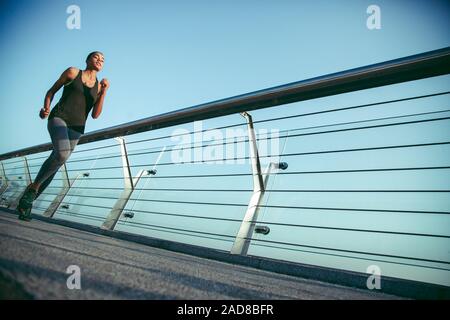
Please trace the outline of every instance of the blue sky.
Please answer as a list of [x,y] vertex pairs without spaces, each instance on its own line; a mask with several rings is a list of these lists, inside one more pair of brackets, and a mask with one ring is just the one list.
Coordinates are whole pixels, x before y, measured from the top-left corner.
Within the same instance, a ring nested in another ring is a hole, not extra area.
[[[83,68],[86,55],[95,49],[105,53],[105,68],[97,77],[109,79],[111,86],[106,98],[102,115],[96,120],[88,119],[86,132],[92,131],[195,105],[301,80],[450,46],[450,5],[448,1],[381,1],[217,1],[103,1],[2,1],[0,13],[0,103],[2,112],[0,154],[50,141],[45,122],[38,117],[45,93],[68,66]],[[260,219],[278,222],[424,233],[447,234],[450,227],[449,215],[381,214],[320,211],[263,208]],[[356,250],[365,249],[394,255],[419,256],[439,260],[449,260],[447,239],[368,235],[358,236],[314,229],[295,229],[273,226],[269,239],[330,247],[339,246]],[[270,189],[450,189],[449,170],[419,171],[328,175],[277,176],[270,180]],[[415,126],[389,127],[383,129],[282,139],[280,143],[284,153],[336,149],[448,141],[450,130],[448,120]],[[391,193],[289,194],[272,192],[264,199],[266,205],[363,208],[422,211],[448,211],[450,203],[449,193]],[[449,146],[418,150],[404,149],[399,150],[283,158],[291,171],[440,166],[448,166]],[[252,112],[256,120],[446,91],[450,88],[450,76],[439,77],[308,101]],[[302,130],[307,127],[450,109],[446,95],[423,100],[417,100],[364,109],[326,114],[260,124],[256,128],[291,129],[291,134],[316,131],[321,129]],[[139,193],[139,197],[234,203],[244,203],[243,207],[210,207],[152,203],[151,210],[241,218],[251,193],[151,192]],[[373,261],[355,261],[340,257],[276,250],[251,246],[251,253],[306,263],[345,268],[361,272]],[[245,176],[226,180],[184,179],[155,179],[140,183],[140,187],[178,188],[233,188],[252,189],[251,180]],[[143,215],[135,215],[138,222],[230,234],[236,234],[238,224],[194,223],[179,218]],[[449,271],[426,272],[426,268],[382,264],[383,271],[390,275],[449,285]],[[249,172],[249,164],[232,166],[160,166],[157,172],[162,175]],[[67,8],[72,3],[81,8],[81,30],[66,29]],[[366,8],[374,3],[381,8],[381,30],[368,30]],[[202,245],[206,240],[183,235],[175,235],[153,230],[144,234]],[[78,170],[99,166],[120,165],[120,158],[69,165]],[[204,126],[217,126],[243,121],[239,115],[205,121]],[[68,202],[112,206],[114,202],[96,199],[92,200],[71,195]],[[128,149],[135,151],[175,143],[163,141],[131,145]],[[97,215],[102,220],[108,211],[81,207],[72,209],[80,213]],[[90,177],[121,176],[121,169],[93,171]],[[77,181],[76,186],[114,186],[111,181]],[[174,128],[126,138],[132,140],[172,133]],[[158,154],[133,157],[132,164],[156,161]],[[128,208],[149,210],[149,203],[130,202]],[[83,157],[116,154],[118,150],[110,150],[100,154],[86,152]],[[140,229],[121,224],[119,230],[145,232]],[[209,245],[226,250],[230,245],[212,241]],[[32,161],[34,177],[41,161]],[[160,162],[170,162],[169,153],[165,153]],[[53,100],[52,107],[62,95],[60,91]],[[192,131],[192,123],[182,127]],[[63,216],[78,221],[82,218]]]
[[[98,76],[110,79],[111,88],[106,99],[104,111],[100,119],[88,121],[86,132],[111,126],[177,109],[287,83],[448,46],[450,37],[450,11],[447,1],[243,1],[83,1],[3,1],[0,14],[1,68],[0,86],[2,91],[0,97],[3,113],[0,122],[3,137],[11,136],[0,143],[0,153],[6,152],[50,141],[45,123],[36,116],[43,103],[45,93],[68,65],[83,68],[85,56],[92,50],[102,50],[105,54],[105,68]],[[382,29],[370,30],[366,27],[367,7],[376,3],[381,9]],[[72,3],[81,8],[81,30],[66,29],[67,8]],[[61,91],[51,105],[56,104]]]

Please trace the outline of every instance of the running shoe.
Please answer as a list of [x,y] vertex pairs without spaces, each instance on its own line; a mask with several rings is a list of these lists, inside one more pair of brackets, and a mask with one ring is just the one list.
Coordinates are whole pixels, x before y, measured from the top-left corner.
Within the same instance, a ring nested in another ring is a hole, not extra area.
[[31,220],[31,214],[32,204],[36,197],[37,193],[36,191],[28,186],[24,193],[19,201],[19,203],[17,209],[19,212],[19,219],[29,221]]
[[19,213],[19,217],[17,217],[21,220],[27,221],[31,221],[32,220],[31,213],[31,208],[25,209],[18,207],[17,210]]

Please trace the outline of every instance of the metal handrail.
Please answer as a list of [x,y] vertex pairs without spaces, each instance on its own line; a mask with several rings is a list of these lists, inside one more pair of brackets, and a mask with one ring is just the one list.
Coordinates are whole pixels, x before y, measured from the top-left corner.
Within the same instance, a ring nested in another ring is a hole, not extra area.
[[[313,78],[257,91],[190,107],[99,130],[85,134],[77,144],[81,144],[168,127],[176,125],[248,111],[265,108],[349,92],[442,75],[450,74],[450,46],[440,49],[397,59]],[[6,153],[0,155],[1,160],[52,150],[52,143],[46,143]]]

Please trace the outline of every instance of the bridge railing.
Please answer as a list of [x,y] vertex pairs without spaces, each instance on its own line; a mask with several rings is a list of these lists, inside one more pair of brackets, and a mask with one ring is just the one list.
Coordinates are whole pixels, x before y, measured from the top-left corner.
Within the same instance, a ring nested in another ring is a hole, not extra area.
[[[33,206],[33,213],[94,225],[102,228],[129,232],[228,251],[234,254],[264,256],[277,259],[363,272],[375,266],[385,275],[450,286],[450,178],[450,112],[449,99],[450,47],[430,52],[266,89],[171,112],[85,134],[73,154]],[[25,188],[33,179],[52,149],[52,144],[48,143],[0,155],[1,205],[14,209]]]

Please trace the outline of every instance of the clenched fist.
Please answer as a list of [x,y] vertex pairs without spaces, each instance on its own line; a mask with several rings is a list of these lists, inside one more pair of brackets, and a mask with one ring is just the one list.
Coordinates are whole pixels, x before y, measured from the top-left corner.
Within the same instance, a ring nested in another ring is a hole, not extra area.
[[41,119],[45,119],[49,114],[50,112],[49,108],[46,108],[44,107],[40,109],[39,115]]
[[109,81],[105,78],[103,79],[102,79],[100,83],[101,87],[101,92],[104,93],[106,92],[109,87]]

